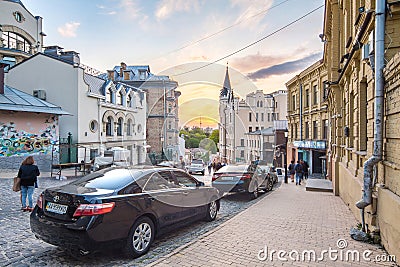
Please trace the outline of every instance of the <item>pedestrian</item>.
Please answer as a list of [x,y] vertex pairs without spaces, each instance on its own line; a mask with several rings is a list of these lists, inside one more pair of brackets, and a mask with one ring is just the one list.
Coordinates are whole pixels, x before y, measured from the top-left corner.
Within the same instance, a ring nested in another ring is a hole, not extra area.
[[211,171],[213,167],[213,163],[210,159],[210,161],[208,165],[208,171],[209,175],[211,175]]
[[[21,210],[26,211],[33,211],[33,198],[32,200],[34,190],[37,185],[37,178],[40,174],[38,167],[35,164],[33,156],[28,156],[22,163],[18,172],[17,177],[21,178]],[[28,198],[28,207],[26,204],[26,198]]]
[[307,162],[303,160],[302,159],[303,174],[303,176],[304,180],[308,179],[308,172],[309,166]]
[[303,172],[303,168],[300,162],[301,161],[297,161],[297,165],[296,163],[294,170],[295,168],[296,184],[297,185],[301,185],[301,181]]
[[221,168],[223,167],[221,163],[221,162],[218,161],[216,164],[216,171],[217,171]]
[[289,172],[290,176],[292,182],[294,182],[295,171],[295,167],[294,160],[292,160],[288,167]]

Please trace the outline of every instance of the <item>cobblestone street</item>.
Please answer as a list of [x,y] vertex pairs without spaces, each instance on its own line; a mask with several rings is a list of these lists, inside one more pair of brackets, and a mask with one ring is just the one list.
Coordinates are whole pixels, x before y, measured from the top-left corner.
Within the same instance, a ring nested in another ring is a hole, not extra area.
[[[221,209],[216,221],[209,223],[201,221],[192,224],[158,237],[150,250],[146,255],[134,260],[125,258],[119,251],[107,251],[103,253],[97,253],[78,260],[73,258],[62,250],[37,239],[33,235],[30,229],[29,220],[29,213],[20,211],[19,193],[16,193],[11,190],[12,184],[12,179],[7,177],[11,177],[15,174],[12,172],[4,174],[0,174],[0,189],[2,193],[2,197],[0,200],[0,234],[2,238],[0,241],[0,266],[116,266],[144,266],[170,253],[185,244],[191,242],[234,216],[241,211],[273,193],[273,192],[267,194],[254,201],[248,201],[247,196],[239,195],[230,195],[224,198],[221,203]],[[34,197],[35,202],[40,192],[46,188],[67,183],[76,178],[68,178],[68,180],[58,180],[54,178],[39,178],[39,188],[35,190]],[[210,176],[202,176],[197,177],[209,184]],[[44,176],[50,175],[43,172]]]

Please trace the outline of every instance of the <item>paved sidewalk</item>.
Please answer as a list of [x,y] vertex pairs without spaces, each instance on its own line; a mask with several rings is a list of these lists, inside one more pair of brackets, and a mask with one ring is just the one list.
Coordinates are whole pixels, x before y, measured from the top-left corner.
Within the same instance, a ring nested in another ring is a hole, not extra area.
[[[397,266],[393,263],[375,263],[376,256],[381,255],[387,256],[386,252],[378,246],[359,242],[352,240],[349,234],[350,228],[357,224],[353,215],[339,197],[335,197],[332,193],[316,192],[306,192],[304,185],[297,186],[290,182],[284,185],[257,203],[199,239],[180,248],[163,258],[148,266]],[[304,250],[312,250],[316,252],[316,259],[321,258],[321,251],[331,249],[332,253],[330,257],[328,253],[323,254],[324,260],[301,261]],[[273,254],[273,260],[269,257],[265,260],[266,247],[269,255],[272,250],[278,251],[283,250],[287,253],[282,256],[288,261],[279,260],[277,253]],[[360,253],[360,261],[352,261],[353,256],[348,253],[355,250]],[[372,254],[367,256],[374,262],[363,261],[362,254],[366,250],[370,250]],[[291,260],[297,258],[296,252],[300,253],[298,260]],[[337,250],[336,254],[332,250]],[[346,262],[346,258],[351,260]]]

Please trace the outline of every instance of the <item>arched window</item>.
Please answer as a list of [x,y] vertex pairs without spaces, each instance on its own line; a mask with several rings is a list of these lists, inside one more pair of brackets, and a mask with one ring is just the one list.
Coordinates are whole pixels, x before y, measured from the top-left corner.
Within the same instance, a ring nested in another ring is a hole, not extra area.
[[113,136],[113,127],[114,121],[112,117],[110,115],[107,119],[106,126],[106,136]]
[[132,96],[129,94],[127,97],[127,107],[132,107]]
[[264,102],[260,101],[260,107],[263,107],[263,103]]
[[14,49],[22,51],[26,53],[31,53],[31,43],[23,37],[20,35],[13,32],[3,32],[2,34],[3,44],[5,48]]
[[117,136],[122,136],[123,124],[123,120],[122,118],[118,118],[117,129]]
[[128,119],[127,124],[127,136],[131,136],[132,134],[132,123],[131,119]]
[[114,94],[111,88],[107,90],[106,101],[110,103],[114,103],[115,102],[114,99]]
[[117,104],[122,105],[124,105],[124,96],[121,90],[117,95]]
[[257,101],[257,107],[259,107],[259,101]]

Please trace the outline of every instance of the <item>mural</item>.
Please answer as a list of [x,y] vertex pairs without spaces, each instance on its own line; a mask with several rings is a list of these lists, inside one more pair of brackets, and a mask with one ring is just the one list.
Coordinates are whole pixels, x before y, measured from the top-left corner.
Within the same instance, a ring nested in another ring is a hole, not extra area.
[[26,121],[26,118],[13,118],[16,120],[5,123],[0,121],[0,157],[21,156],[38,153],[51,154],[52,145],[57,143],[58,139],[58,117],[53,115],[37,116],[36,117],[32,114],[29,121]]

